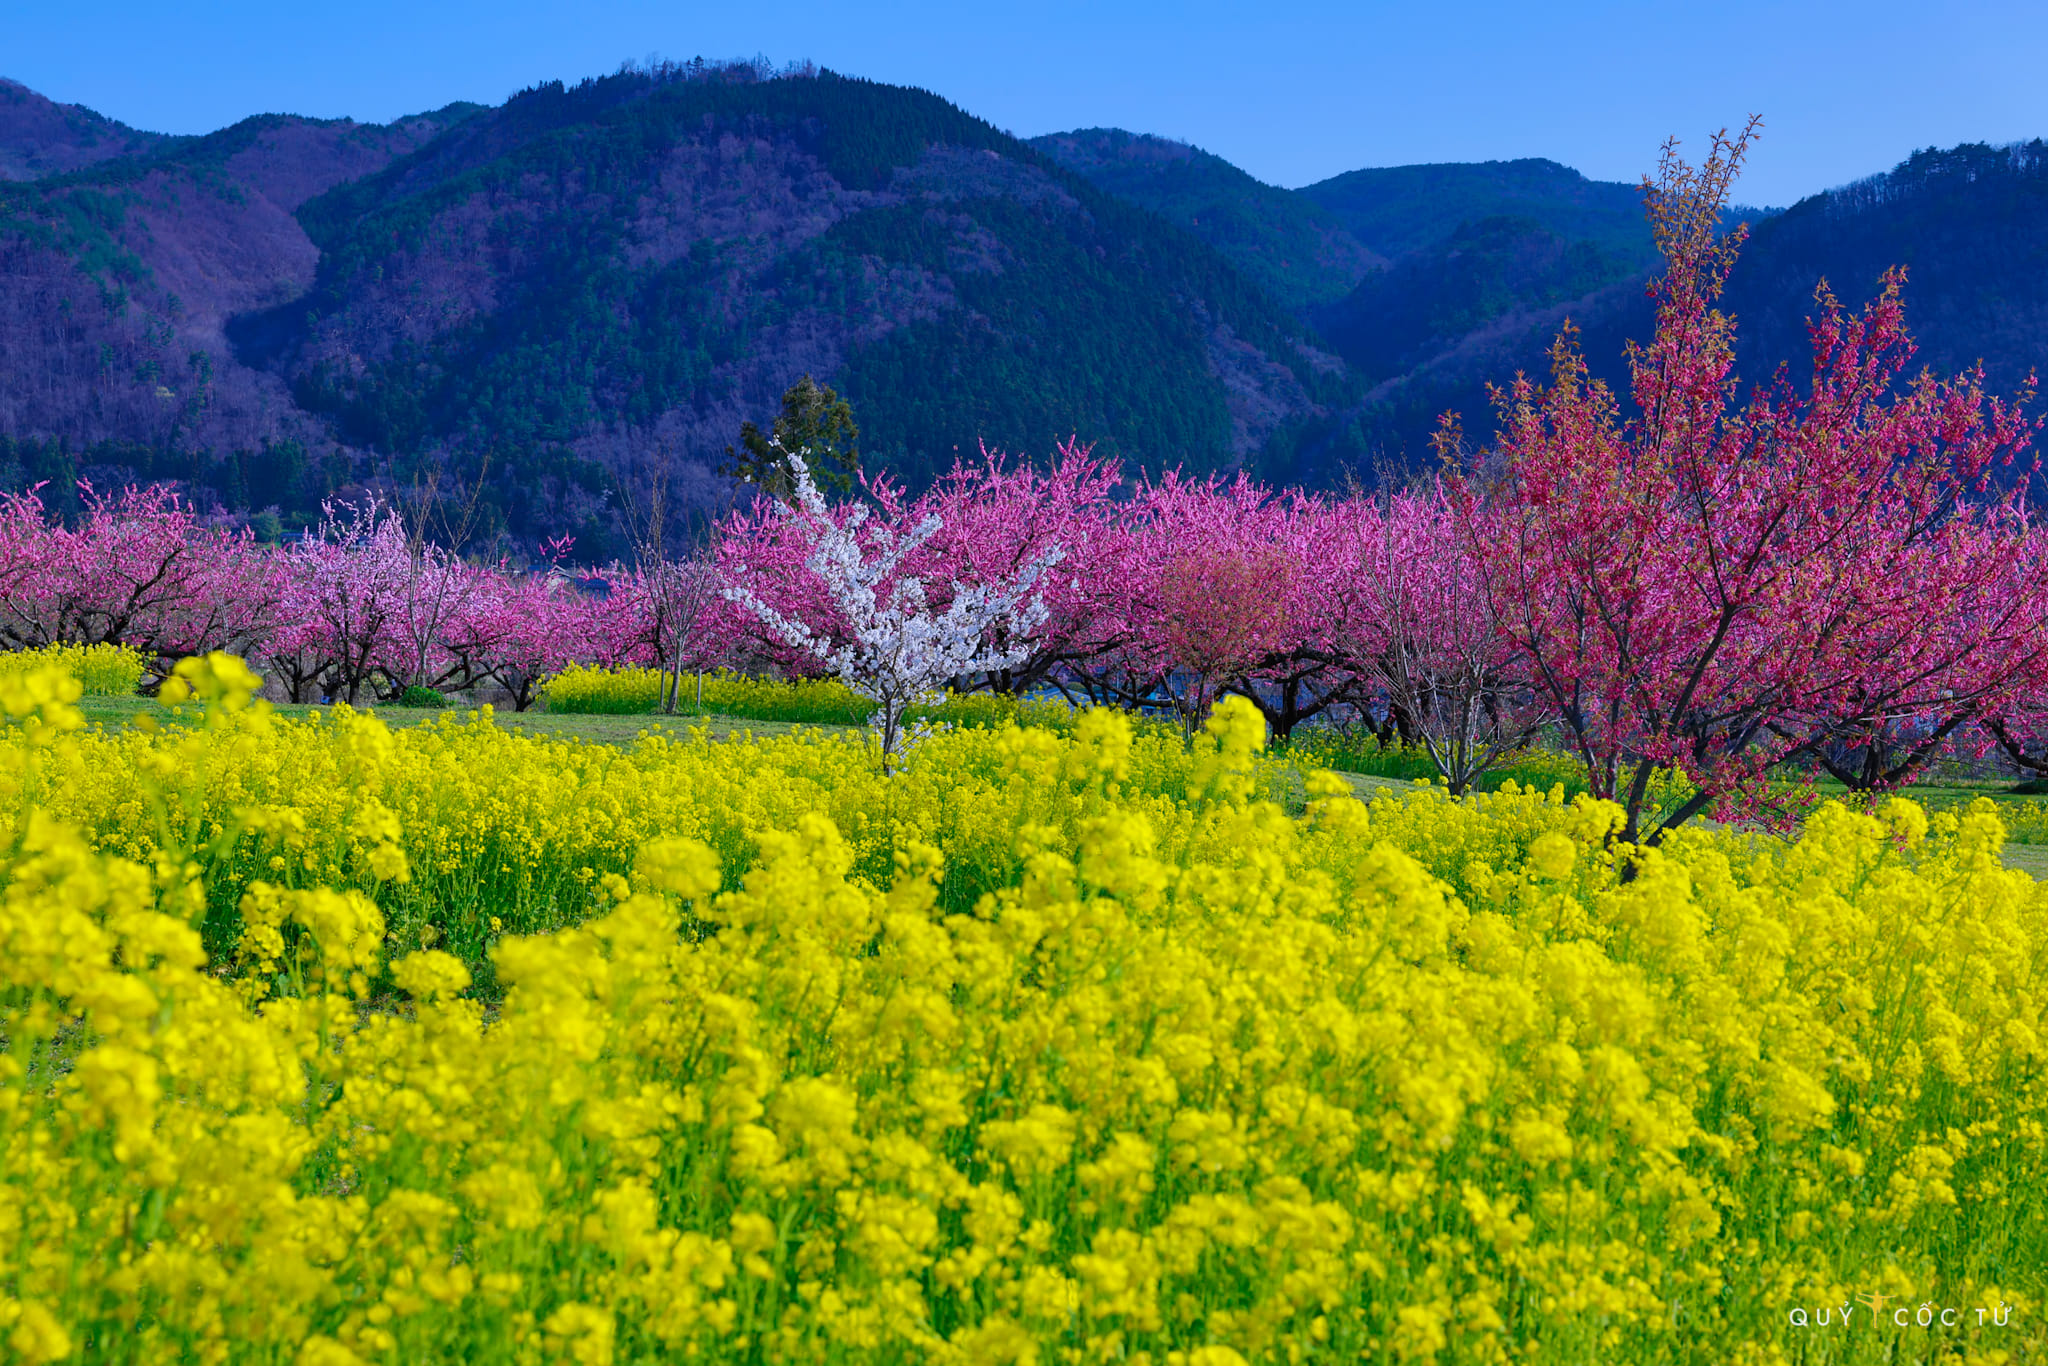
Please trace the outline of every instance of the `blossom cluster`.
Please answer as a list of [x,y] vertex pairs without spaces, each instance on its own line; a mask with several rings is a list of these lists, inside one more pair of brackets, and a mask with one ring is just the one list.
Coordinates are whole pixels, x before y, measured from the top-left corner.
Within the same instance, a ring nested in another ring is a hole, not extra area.
[[663,616],[669,572],[616,566],[588,573],[580,583],[552,562],[522,570],[507,563],[466,560],[428,541],[384,504],[331,507],[315,531],[282,547],[259,546],[247,532],[210,525],[166,487],[101,494],[85,487],[85,516],[74,526],[53,519],[33,492],[0,497],[0,642],[15,648],[114,645],[140,654],[148,681],[159,681],[179,658],[215,650],[236,651],[258,663],[292,702],[340,699],[359,704],[399,695],[407,687],[501,690],[521,710],[537,701],[543,680],[571,663],[646,662],[673,654],[675,622]]
[[1824,807],[1791,846],[1685,830],[1617,863],[1614,804],[1515,789],[1454,802],[1436,787],[1365,803],[1327,772],[1293,787],[1249,702],[1224,700],[1192,747],[1095,709],[1072,729],[959,730],[930,740],[896,779],[881,777],[854,737],[720,742],[657,729],[624,751],[505,733],[479,715],[397,732],[345,708],[316,723],[266,715],[246,667],[224,656],[182,664],[166,686],[190,723],[149,733],[80,731],[77,680],[48,669],[0,692],[8,867],[0,900],[0,1340],[17,1361],[1127,1362],[1784,1360],[1803,1350],[1789,1310],[1874,1295],[1957,1307],[1943,1350],[1989,1360],[2048,1348],[2048,1177],[2047,894],[1996,859],[2003,831],[1988,804],[1936,816],[1897,799],[1868,815]]

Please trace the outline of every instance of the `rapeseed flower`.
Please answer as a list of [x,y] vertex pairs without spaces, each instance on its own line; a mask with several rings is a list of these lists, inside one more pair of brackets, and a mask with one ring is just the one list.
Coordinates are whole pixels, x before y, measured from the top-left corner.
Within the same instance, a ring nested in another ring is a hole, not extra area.
[[[1310,772],[1295,813],[1250,708],[1227,702],[1194,746],[1091,712],[1065,733],[1001,728],[939,734],[886,781],[858,739],[724,742],[656,729],[626,751],[508,734],[473,716],[396,733],[343,707],[315,723],[264,716],[232,660],[179,668],[204,724],[149,733],[81,730],[69,674],[0,677],[0,778],[14,823],[0,908],[0,1340],[15,1361],[1012,1362],[1580,1361],[1788,1359],[1812,1350],[1788,1310],[1873,1296],[1970,1308],[1947,1344],[1985,1360],[2043,1350],[2048,1101],[2042,1078],[2048,896],[1997,863],[1997,812],[1822,808],[1792,846],[1693,832],[1615,866],[1613,806],[1518,788],[1455,802],[1433,789],[1360,803],[1341,778]],[[1931,1351],[1871,1326],[1878,1355]]]

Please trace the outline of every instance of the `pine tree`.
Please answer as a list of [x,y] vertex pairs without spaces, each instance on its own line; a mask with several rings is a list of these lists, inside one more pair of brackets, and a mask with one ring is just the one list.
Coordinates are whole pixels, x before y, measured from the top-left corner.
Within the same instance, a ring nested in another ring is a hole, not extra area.
[[756,485],[783,503],[794,504],[795,486],[784,452],[803,455],[819,488],[850,495],[855,488],[859,471],[858,430],[849,404],[832,389],[818,384],[808,373],[783,394],[780,413],[767,434],[751,421],[743,422],[738,447],[728,446],[726,475]]

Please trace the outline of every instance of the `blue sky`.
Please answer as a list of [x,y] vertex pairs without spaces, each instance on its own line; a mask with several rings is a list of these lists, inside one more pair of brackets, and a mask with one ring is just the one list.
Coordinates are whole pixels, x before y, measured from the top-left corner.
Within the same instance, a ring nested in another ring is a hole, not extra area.
[[147,129],[200,133],[261,111],[380,120],[462,99],[494,103],[533,81],[605,73],[627,58],[764,55],[927,88],[1021,136],[1101,124],[1178,137],[1213,151],[1267,181],[1293,187],[1361,166],[1547,155],[1601,179],[1636,180],[1669,134],[1697,149],[1707,132],[1761,112],[1767,128],[1735,197],[1773,205],[1892,166],[1915,148],[2048,135],[2048,3],[1854,4],[1471,3],[1119,4],[856,3],[491,0],[213,2],[0,0],[0,74]]

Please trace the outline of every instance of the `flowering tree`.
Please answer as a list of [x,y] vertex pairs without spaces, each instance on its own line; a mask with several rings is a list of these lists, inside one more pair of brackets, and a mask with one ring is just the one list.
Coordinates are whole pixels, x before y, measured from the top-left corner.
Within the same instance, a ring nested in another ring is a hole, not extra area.
[[1519,667],[1520,659],[1477,589],[1478,571],[1458,534],[1455,509],[1439,483],[1424,492],[1348,499],[1343,510],[1355,557],[1341,579],[1346,609],[1331,615],[1332,632],[1352,669],[1376,688],[1385,706],[1428,753],[1454,795],[1463,795],[1478,778],[1530,739],[1546,715]]
[[158,678],[179,658],[211,649],[247,651],[268,634],[277,621],[282,579],[247,531],[201,526],[193,508],[164,485],[101,494],[83,482],[84,514],[75,527],[52,524],[35,490],[0,499],[0,633],[19,647],[61,643],[130,645],[150,658]]
[[516,711],[527,711],[539,697],[545,679],[588,654],[590,604],[557,567],[522,575],[501,564],[478,574],[461,615],[453,623],[443,646],[467,678],[492,681],[507,692]]
[[[392,624],[392,642],[384,666],[394,694],[412,686],[441,690],[464,687],[475,681],[462,656],[448,648],[486,589],[487,572],[465,563],[451,551],[411,535],[403,543],[404,557],[397,567],[398,605]],[[374,543],[373,552],[387,549],[385,542]]]
[[331,680],[334,693],[354,705],[365,687],[408,655],[412,642],[406,620],[408,590],[415,583],[414,562],[397,513],[373,500],[360,505],[326,505],[317,531],[285,554],[288,567],[287,620],[293,624],[277,642],[286,653],[274,654],[274,662],[288,665],[295,674],[317,659],[319,675]]
[[1287,588],[1294,566],[1277,548],[1244,549],[1198,544],[1169,557],[1153,585],[1154,618],[1152,636],[1163,665],[1159,675],[1168,687],[1181,683],[1177,700],[1188,736],[1194,736],[1222,685],[1244,676],[1282,643],[1292,624],[1287,613]]
[[1063,670],[1085,665],[1118,638],[1121,630],[1114,603],[1129,543],[1111,518],[1112,496],[1121,478],[1115,463],[1095,458],[1088,447],[1071,440],[1059,446],[1044,468],[980,448],[980,464],[957,463],[919,503],[918,513],[900,507],[893,488],[874,486],[884,511],[907,521],[935,515],[941,525],[917,556],[917,573],[948,575],[982,583],[1006,581],[1057,546],[1059,563],[1041,576],[1036,585],[1047,615],[1026,637],[1013,641],[1003,636],[1004,623],[993,626],[990,642],[1005,652],[1023,646],[1026,652],[1015,664],[983,673],[980,680],[993,690],[1017,695],[1043,684]]
[[1942,751],[1981,754],[1995,737],[2009,748],[2035,710],[2048,644],[2048,541],[2009,503],[1980,504],[1947,512],[1942,534],[1901,548],[1872,580],[1895,600],[1849,625],[1842,645],[1856,672],[1845,686],[1771,722],[1779,735],[1799,742],[1790,758],[1811,760],[1854,791],[1882,791],[1907,782]]
[[[1811,329],[1814,363],[1805,393],[1782,374],[1740,409],[1732,408],[1734,320],[1714,308],[1743,234],[1718,235],[1718,218],[1754,126],[1739,139],[1718,138],[1704,166],[1689,168],[1667,147],[1658,183],[1645,185],[1657,242],[1665,260],[1653,340],[1628,352],[1635,417],[1625,421],[1611,392],[1591,377],[1568,329],[1553,348],[1553,385],[1540,393],[1524,378],[1499,399],[1504,477],[1494,489],[1461,479],[1451,487],[1486,600],[1555,710],[1598,795],[1617,798],[1628,813],[1618,838],[1649,843],[1703,809],[1786,817],[1763,783],[1767,771],[1803,742],[1783,717],[1843,715],[1882,665],[1870,652],[1887,640],[1908,660],[1928,659],[1929,614],[1894,579],[1909,562],[1948,563],[1980,519],[1970,500],[1994,464],[2025,448],[2032,428],[2015,409],[1983,395],[1980,376],[1922,377],[1901,393],[1894,384],[1909,357],[1896,270],[1862,315],[1849,316],[1822,287]],[[1642,825],[1654,773],[1681,768],[1698,790],[1647,832]]]
[[[900,759],[906,712],[913,706],[941,699],[950,679],[1012,667],[1028,655],[1030,634],[1046,619],[1045,602],[1035,593],[1040,579],[1061,558],[1061,547],[1047,547],[1006,580],[977,584],[953,581],[943,608],[930,602],[923,577],[903,572],[906,562],[941,530],[940,518],[929,514],[910,526],[895,518],[872,519],[864,506],[830,509],[818,491],[800,454],[787,457],[796,485],[796,506],[775,505],[812,547],[805,566],[831,603],[837,620],[823,632],[769,604],[744,582],[725,587],[723,597],[750,612],[792,648],[811,656],[850,687],[877,702],[874,724],[880,737],[885,772],[893,772]],[[1008,646],[990,645],[990,636],[1001,632]]]
[[1314,499],[1276,494],[1248,479],[1188,481],[1170,474],[1143,490],[1131,512],[1135,524],[1124,548],[1122,572],[1113,578],[1123,591],[1132,657],[1145,661],[1147,690],[1172,696],[1191,734],[1218,695],[1227,689],[1248,695],[1280,736],[1331,700],[1331,692],[1314,684],[1326,661],[1309,647],[1318,622],[1313,599],[1325,570],[1316,533],[1320,506]]

